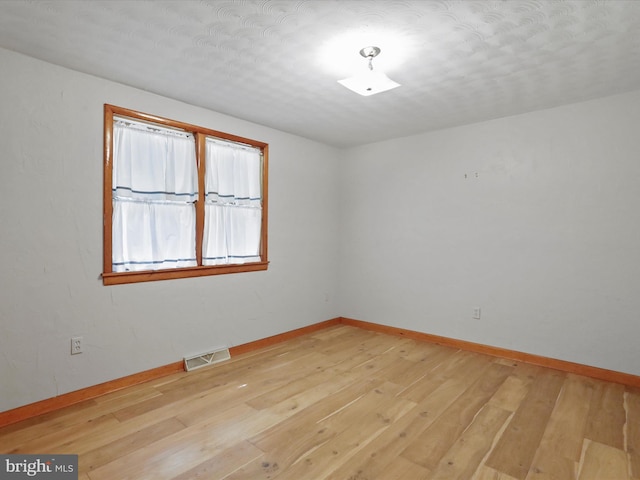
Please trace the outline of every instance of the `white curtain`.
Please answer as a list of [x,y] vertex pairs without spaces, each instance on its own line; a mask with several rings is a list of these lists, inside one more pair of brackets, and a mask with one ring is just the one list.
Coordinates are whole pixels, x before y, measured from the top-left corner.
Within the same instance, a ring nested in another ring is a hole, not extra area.
[[128,119],[115,119],[113,129],[114,148],[113,157],[113,182],[112,267],[114,272],[153,270],[193,266],[197,265],[195,250],[195,202],[198,196],[197,164],[195,154],[195,141],[193,135],[135,122]]
[[261,179],[262,165],[261,152],[257,149],[236,145],[207,138],[206,145],[206,174],[205,226],[203,244],[203,265],[238,264],[260,261],[260,245],[262,216]]

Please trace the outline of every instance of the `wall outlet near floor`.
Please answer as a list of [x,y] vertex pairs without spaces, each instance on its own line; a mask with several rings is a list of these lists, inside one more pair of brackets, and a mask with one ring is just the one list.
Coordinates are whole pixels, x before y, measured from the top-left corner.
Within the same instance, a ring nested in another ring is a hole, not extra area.
[[480,307],[477,307],[473,309],[472,319],[480,319],[481,317],[481,311]]
[[71,355],[73,355],[83,353],[83,337],[81,336],[71,337]]

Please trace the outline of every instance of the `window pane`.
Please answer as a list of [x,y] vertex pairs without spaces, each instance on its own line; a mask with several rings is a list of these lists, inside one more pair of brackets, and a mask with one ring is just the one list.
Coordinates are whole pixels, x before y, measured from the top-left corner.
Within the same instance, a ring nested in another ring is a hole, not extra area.
[[260,247],[262,212],[259,208],[226,205],[207,203],[205,207],[205,226],[203,244],[203,265],[240,264],[260,261]]
[[113,203],[113,233],[112,248],[113,272],[153,270],[197,266],[195,250],[195,205],[186,203],[161,203],[115,199]]
[[197,200],[197,165],[195,155],[195,141],[193,136],[165,129],[148,130],[146,126],[122,120],[115,120],[114,128],[113,195],[119,197],[160,200],[186,201],[191,202]]
[[260,150],[236,146],[230,143],[226,144],[208,138],[206,144],[206,176],[205,180],[206,200],[209,203],[244,205],[249,205],[257,207],[261,206],[261,173],[262,163]]

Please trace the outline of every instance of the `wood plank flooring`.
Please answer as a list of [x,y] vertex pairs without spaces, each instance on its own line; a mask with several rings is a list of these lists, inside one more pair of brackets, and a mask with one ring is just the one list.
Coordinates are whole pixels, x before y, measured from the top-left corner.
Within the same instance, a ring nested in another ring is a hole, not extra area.
[[640,480],[640,390],[557,371],[342,325],[338,325],[240,356],[205,369],[169,376],[0,429],[0,453],[79,454],[80,480],[170,479],[255,480],[398,480],[442,479],[481,480]]

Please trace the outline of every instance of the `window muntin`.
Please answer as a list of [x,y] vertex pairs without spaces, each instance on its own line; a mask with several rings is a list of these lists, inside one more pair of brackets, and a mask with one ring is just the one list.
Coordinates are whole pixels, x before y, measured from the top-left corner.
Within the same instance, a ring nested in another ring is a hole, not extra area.
[[267,269],[267,175],[268,145],[257,141],[105,104],[104,253],[103,284],[113,284],[260,270]]

